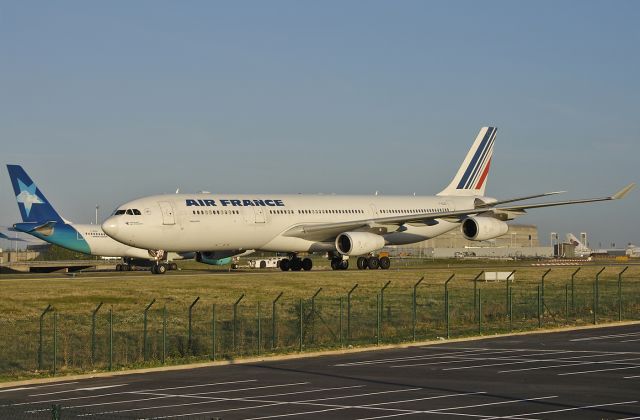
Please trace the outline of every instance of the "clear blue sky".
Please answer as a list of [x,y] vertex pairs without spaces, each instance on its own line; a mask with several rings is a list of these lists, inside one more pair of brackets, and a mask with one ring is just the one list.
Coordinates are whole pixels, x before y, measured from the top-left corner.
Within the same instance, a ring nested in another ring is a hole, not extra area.
[[[631,181],[640,181],[638,165],[640,146],[640,1],[441,1],[363,1],[214,1],[0,2],[0,148],[3,163],[22,164],[65,218],[78,222],[90,222],[97,202],[103,217],[121,203],[147,194],[180,191],[305,193],[326,192],[347,193],[434,194],[448,183],[481,125],[497,125],[499,129],[487,193],[500,198],[557,190],[568,190],[567,198],[608,195]],[[621,202],[535,210],[518,222],[537,224],[545,242],[549,232],[589,232],[593,246],[640,242],[640,226],[637,222],[640,191]],[[5,167],[0,176],[0,226],[11,225],[19,216]]]

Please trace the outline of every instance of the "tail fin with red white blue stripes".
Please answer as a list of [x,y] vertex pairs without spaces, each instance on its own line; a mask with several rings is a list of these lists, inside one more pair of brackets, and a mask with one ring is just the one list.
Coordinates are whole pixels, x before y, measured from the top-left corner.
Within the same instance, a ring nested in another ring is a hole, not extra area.
[[473,144],[453,180],[445,189],[437,194],[440,196],[484,196],[486,181],[490,167],[493,152],[493,148],[497,130],[497,127],[482,127]]

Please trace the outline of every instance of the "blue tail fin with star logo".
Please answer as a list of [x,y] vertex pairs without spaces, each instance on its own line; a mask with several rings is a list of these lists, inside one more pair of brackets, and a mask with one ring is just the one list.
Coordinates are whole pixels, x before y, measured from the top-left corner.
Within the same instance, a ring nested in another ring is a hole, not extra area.
[[11,181],[23,222],[32,223],[59,222],[64,222],[60,215],[58,214],[43,194],[37,187],[20,165],[7,165]]

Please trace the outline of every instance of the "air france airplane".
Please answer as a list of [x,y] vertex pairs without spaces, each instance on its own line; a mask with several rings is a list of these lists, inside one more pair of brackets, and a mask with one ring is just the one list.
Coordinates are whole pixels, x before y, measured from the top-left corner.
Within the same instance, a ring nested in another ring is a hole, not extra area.
[[[27,233],[37,238],[83,254],[111,257],[122,257],[125,264],[116,264],[117,271],[130,271],[133,265],[150,266],[155,266],[155,255],[150,255],[147,250],[133,247],[116,241],[105,234],[99,225],[81,224],[74,224],[62,218],[27,174],[20,165],[7,165],[8,170],[22,219],[22,223],[14,223],[14,229],[21,232]],[[189,253],[171,254],[169,259],[194,258],[194,252]],[[169,263],[164,268],[177,269],[175,263]]]
[[[160,195],[141,198],[122,205],[102,226],[106,234],[125,244],[150,250],[160,257],[169,251],[197,250],[211,259],[222,259],[251,250],[287,252],[290,258],[281,260],[280,267],[283,271],[311,270],[312,259],[298,257],[298,253],[327,252],[334,270],[348,269],[349,257],[356,256],[358,269],[389,269],[389,257],[378,257],[373,254],[387,245],[405,245],[430,239],[459,227],[465,238],[475,241],[483,241],[503,235],[509,230],[506,222],[526,213],[526,209],[620,199],[634,187],[633,183],[610,197],[519,205],[510,205],[514,202],[552,195],[558,192],[501,200],[485,196],[486,183],[493,153],[497,128],[483,126],[450,185],[435,196],[420,197],[378,196],[235,195],[192,194],[186,195]],[[159,257],[158,264],[162,267],[163,261]]]

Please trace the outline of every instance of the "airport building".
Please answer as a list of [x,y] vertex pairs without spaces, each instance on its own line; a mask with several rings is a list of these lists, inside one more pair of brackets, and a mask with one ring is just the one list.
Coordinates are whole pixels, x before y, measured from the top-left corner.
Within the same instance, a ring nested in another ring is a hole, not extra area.
[[509,230],[506,234],[494,239],[486,241],[472,241],[465,239],[459,229],[455,229],[447,233],[432,239],[415,244],[401,246],[387,247],[392,255],[423,258],[550,258],[554,256],[553,247],[540,245],[537,226],[532,225],[510,224]]

